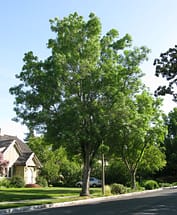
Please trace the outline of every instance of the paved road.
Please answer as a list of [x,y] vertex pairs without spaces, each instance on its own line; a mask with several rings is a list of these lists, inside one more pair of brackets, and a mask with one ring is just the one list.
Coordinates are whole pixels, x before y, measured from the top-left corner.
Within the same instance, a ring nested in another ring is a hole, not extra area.
[[[167,188],[160,191],[153,192],[149,193],[144,193],[144,194],[126,197],[125,196],[115,200],[111,200],[102,202],[98,202],[77,206],[62,207],[56,208],[46,209],[38,211],[29,212],[25,213],[23,212],[24,215],[69,215],[106,215],[161,215],[177,215],[177,188],[169,189]],[[22,212],[17,214],[22,215]]]

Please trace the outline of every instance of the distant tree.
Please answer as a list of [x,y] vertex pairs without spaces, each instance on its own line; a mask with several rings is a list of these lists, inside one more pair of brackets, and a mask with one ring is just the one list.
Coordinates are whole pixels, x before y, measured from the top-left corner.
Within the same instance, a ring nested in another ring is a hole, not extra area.
[[6,176],[7,172],[7,169],[9,162],[10,161],[4,160],[2,152],[0,152],[0,175],[2,176]]
[[168,84],[167,86],[159,86],[155,92],[155,95],[162,95],[168,94],[173,95],[174,101],[177,101],[177,87],[176,89],[177,81],[177,46],[176,44],[174,48],[168,48],[170,49],[166,52],[160,54],[160,58],[154,60],[154,64],[156,67],[155,75],[158,77],[161,76],[167,80]]
[[112,158],[110,159],[106,168],[105,175],[106,173],[106,183],[110,184],[117,183],[124,184],[122,185],[129,186],[130,184],[130,176],[126,166],[124,162],[123,162],[121,157],[119,157],[116,155],[117,156],[112,156]]
[[83,161],[83,183],[81,195],[89,195],[89,179],[92,166],[95,157],[106,133],[111,110],[114,105],[120,106],[126,96],[138,90],[141,84],[140,79],[142,72],[139,67],[140,63],[146,59],[149,51],[146,47],[134,48],[131,47],[131,38],[127,33],[124,37],[120,38],[117,30],[113,29],[108,32],[104,37],[101,33],[101,24],[99,19],[92,12],[89,17],[89,20],[85,22],[82,17],[75,13],[60,20],[57,18],[51,21],[51,30],[57,35],[55,39],[49,39],[48,46],[51,50],[51,55],[43,61],[41,60],[31,52],[26,53],[24,59],[24,65],[20,74],[16,76],[20,81],[20,85],[10,88],[10,93],[15,96],[15,110],[18,121],[19,119],[30,128],[34,128],[45,135],[53,144],[57,148],[62,145],[75,154],[81,153]]
[[143,157],[141,162],[140,163],[138,170],[138,174],[140,177],[143,176],[147,176],[152,175],[159,172],[164,168],[165,168],[166,164],[167,164],[165,151],[165,147],[164,143],[160,144],[155,144],[150,146],[145,149]]
[[168,127],[168,133],[165,140],[166,156],[167,163],[166,167],[164,171],[166,176],[172,176],[176,178],[177,176],[177,108],[174,108],[173,110],[169,112],[168,116],[166,118],[166,124]]
[[41,173],[40,171],[40,176],[42,176],[47,180],[49,184],[60,185],[58,184],[73,185],[80,176],[81,175],[81,171],[80,164],[77,160],[73,158],[69,161],[68,156],[66,150],[62,147],[59,148],[54,150],[51,144],[49,144],[45,141],[44,137],[37,137],[33,136],[28,139],[28,144],[30,147],[35,153],[39,159],[42,164]]

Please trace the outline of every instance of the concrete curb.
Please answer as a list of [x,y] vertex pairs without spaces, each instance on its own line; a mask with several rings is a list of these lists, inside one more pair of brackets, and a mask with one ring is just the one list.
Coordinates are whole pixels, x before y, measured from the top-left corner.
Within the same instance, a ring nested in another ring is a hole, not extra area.
[[124,197],[129,196],[139,195],[145,193],[155,192],[158,191],[163,190],[163,188],[159,188],[159,189],[143,191],[130,193],[123,194],[119,195],[105,197],[89,198],[91,199],[78,200],[66,202],[58,203],[47,204],[39,205],[27,206],[23,207],[13,208],[4,209],[0,210],[0,215],[11,214],[26,212],[28,212],[36,210],[40,210],[50,208],[63,207],[80,205],[97,203],[102,202],[114,200],[121,199]]

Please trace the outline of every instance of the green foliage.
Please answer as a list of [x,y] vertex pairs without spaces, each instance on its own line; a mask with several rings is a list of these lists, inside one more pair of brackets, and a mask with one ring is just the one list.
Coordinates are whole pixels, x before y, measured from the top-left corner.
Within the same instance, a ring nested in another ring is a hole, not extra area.
[[[84,21],[83,17],[75,13],[61,19],[56,18],[50,21],[51,25],[51,30],[56,34],[56,38],[48,40],[48,48],[51,49],[51,54],[48,58],[41,60],[31,52],[26,53],[24,57],[24,65],[20,74],[15,76],[20,82],[17,86],[10,88],[10,93],[15,96],[15,105],[16,119],[20,120],[30,128],[44,134],[53,145],[52,148],[58,149],[61,145],[71,153],[81,155],[84,164],[83,169],[83,194],[88,196],[88,181],[93,161],[103,141],[108,144],[107,140],[111,129],[116,126],[111,122],[122,122],[127,119],[126,110],[131,108],[129,100],[134,99],[133,95],[137,94],[142,86],[140,78],[143,74],[139,67],[142,62],[147,59],[147,55],[150,51],[146,47],[132,48],[132,38],[127,34],[120,39],[118,30],[112,29],[102,36],[100,19],[91,12],[88,21]],[[45,174],[48,173],[48,177],[56,181],[58,172],[57,163],[54,157],[45,163]],[[141,135],[137,135],[138,126],[141,122],[142,118],[138,117],[134,131],[134,136],[141,138]],[[141,109],[146,106],[146,102],[144,102]],[[50,170],[51,164],[55,169]],[[133,113],[130,118],[134,117]],[[131,135],[127,138],[132,138]],[[131,124],[131,120],[128,124]]]
[[154,180],[148,180],[144,182],[143,185],[144,186],[146,190],[150,190],[159,188],[158,182]]
[[115,183],[111,185],[111,193],[114,194],[122,194],[126,193],[127,189],[124,185]]
[[109,163],[109,164],[106,168],[106,183],[110,184],[114,183],[118,183],[126,185],[130,184],[130,181],[129,174],[128,174],[126,165],[124,163],[121,158],[116,158],[114,157],[108,161]]
[[46,179],[46,178],[39,176],[36,178],[36,183],[40,185],[42,187],[48,187],[48,183]]
[[177,46],[176,44],[174,48],[170,48],[165,52],[160,54],[160,58],[154,60],[154,64],[156,67],[155,75],[158,77],[161,76],[161,77],[166,79],[168,84],[167,86],[159,86],[155,92],[156,97],[157,96],[159,95],[164,96],[165,94],[169,94],[173,95],[174,102],[175,101],[177,101],[177,97],[176,86],[177,82],[176,75],[177,62],[176,64],[177,58]]
[[[142,187],[140,182],[136,181],[136,189],[133,189],[133,191],[140,191],[144,190],[144,187]],[[131,190],[132,192],[132,189]]]
[[[136,173],[140,167],[141,163],[147,164],[149,171],[156,171],[165,166],[165,158],[164,151],[162,146],[167,130],[162,117],[163,114],[160,108],[162,104],[159,99],[154,99],[150,93],[145,90],[141,93],[132,95],[132,97],[127,99],[126,101],[129,106],[125,106],[122,110],[120,118],[120,114],[119,109],[115,109],[116,114],[113,120],[111,129],[110,134],[111,134],[110,139],[112,146],[112,153],[122,158],[122,160],[126,166],[130,176],[131,180],[131,187],[134,188],[136,187]],[[150,162],[153,160],[159,162]],[[147,165],[142,166],[142,168]]]
[[159,184],[159,187],[169,187],[173,186],[173,184],[165,182],[161,183],[163,182],[157,184]]
[[79,164],[76,160],[68,161],[70,160],[66,160],[65,163],[62,164],[61,169],[62,174],[64,178],[63,179],[63,185],[68,186],[75,186],[76,181],[77,182],[81,175],[81,169],[80,162]]
[[8,188],[10,187],[10,180],[6,178],[2,178],[1,180],[0,178],[0,187],[3,188],[3,187]]
[[166,158],[167,164],[163,172],[164,175],[167,176],[171,176],[175,178],[177,177],[177,171],[176,173],[177,165],[177,108],[174,108],[173,110],[169,112],[168,116],[166,116],[165,121],[166,124],[168,128],[168,133],[166,136],[165,143],[164,141],[166,152],[165,150],[166,156]]
[[165,151],[165,147],[163,147],[155,145],[152,145],[148,147],[144,150],[144,155],[142,161],[140,163],[138,173],[145,176],[145,175],[152,174],[161,170],[164,168],[167,162],[166,161]]
[[80,178],[81,173],[81,169],[80,164],[74,156],[72,159],[69,159],[68,153],[67,153],[65,148],[61,147],[57,149],[53,149],[51,144],[48,144],[44,138],[45,137],[33,137],[29,138],[28,143],[30,147],[35,153],[41,162],[43,166],[42,166],[40,174],[40,177],[45,178],[50,185],[56,185],[54,186],[65,185],[70,186],[74,185],[76,181]]
[[173,186],[177,186],[177,182],[173,182],[172,184]]
[[13,176],[10,180],[10,187],[19,188],[23,188],[25,185],[24,179],[22,177],[18,176]]
[[106,184],[104,188],[105,190],[105,196],[110,196],[112,194],[111,191],[111,186],[107,185]]

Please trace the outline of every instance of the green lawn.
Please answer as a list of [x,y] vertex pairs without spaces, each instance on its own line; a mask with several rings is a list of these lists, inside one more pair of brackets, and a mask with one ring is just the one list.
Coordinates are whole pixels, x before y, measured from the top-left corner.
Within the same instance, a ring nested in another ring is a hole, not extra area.
[[[71,201],[85,198],[79,196],[81,189],[79,188],[2,188],[4,189],[0,189],[0,209],[14,207],[19,207],[24,206],[50,203],[59,202]],[[92,188],[90,189],[91,197],[101,196],[101,189],[99,188]]]
[[8,188],[6,189],[0,189],[0,202],[9,201],[27,200],[34,199],[39,199],[52,198],[66,196],[75,196],[79,195],[80,190],[77,188]]

